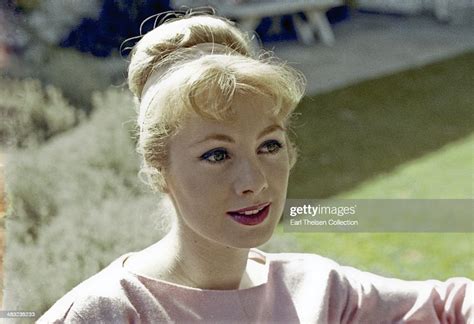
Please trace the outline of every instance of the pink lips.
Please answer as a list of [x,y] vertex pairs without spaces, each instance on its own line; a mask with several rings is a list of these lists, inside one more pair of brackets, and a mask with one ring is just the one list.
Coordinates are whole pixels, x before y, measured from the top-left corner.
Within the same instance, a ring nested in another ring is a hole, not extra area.
[[238,212],[227,212],[228,215],[235,221],[241,224],[250,226],[259,224],[263,222],[267,217],[269,213],[271,203],[265,203],[259,205],[238,210],[240,212],[251,210],[255,210],[264,206],[266,206],[256,214],[248,215],[239,214]]

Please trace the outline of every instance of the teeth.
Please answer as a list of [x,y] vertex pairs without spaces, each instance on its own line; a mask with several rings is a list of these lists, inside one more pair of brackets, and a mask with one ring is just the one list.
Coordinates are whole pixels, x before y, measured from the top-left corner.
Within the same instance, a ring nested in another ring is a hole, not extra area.
[[267,206],[262,207],[261,209],[248,211],[243,212],[239,212],[239,214],[246,215],[252,215],[256,214],[262,210],[262,209],[266,207]]
[[259,212],[259,210],[253,210],[255,211],[251,211],[239,212],[239,214],[250,215],[251,215],[255,214]]

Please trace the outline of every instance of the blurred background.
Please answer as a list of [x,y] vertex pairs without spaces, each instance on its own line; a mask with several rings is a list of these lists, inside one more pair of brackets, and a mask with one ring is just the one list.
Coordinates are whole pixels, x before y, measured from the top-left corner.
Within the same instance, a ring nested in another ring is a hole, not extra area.
[[[298,108],[301,117],[295,122],[294,135],[301,151],[299,160],[291,175],[288,197],[296,199],[341,198],[472,199],[474,195],[474,27],[474,0],[421,0],[403,1],[381,0],[222,1],[46,0],[3,0],[0,5],[0,192],[6,193],[0,201],[0,235],[3,284],[3,309],[43,312],[70,289],[126,252],[139,250],[160,239],[164,233],[158,208],[158,199],[137,178],[139,163],[135,148],[134,102],[125,87],[128,47],[133,46],[133,40],[126,43],[121,53],[120,46],[125,40],[140,35],[140,23],[149,16],[172,9],[210,4],[249,31],[256,31],[264,47],[304,72],[308,80],[307,95]],[[433,278],[442,280],[455,276],[474,277],[474,233],[286,233],[279,227],[275,236],[262,249],[268,251],[288,251],[318,253],[341,263],[386,276],[413,280]],[[153,28],[154,19],[143,25],[144,32]]]

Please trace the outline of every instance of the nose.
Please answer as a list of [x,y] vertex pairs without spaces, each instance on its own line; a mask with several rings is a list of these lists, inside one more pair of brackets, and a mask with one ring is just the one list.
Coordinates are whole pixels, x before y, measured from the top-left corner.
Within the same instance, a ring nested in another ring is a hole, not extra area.
[[240,195],[258,194],[262,191],[268,188],[268,183],[266,175],[258,161],[245,160],[241,162],[240,168],[238,168],[237,173],[235,179],[235,189],[237,194]]

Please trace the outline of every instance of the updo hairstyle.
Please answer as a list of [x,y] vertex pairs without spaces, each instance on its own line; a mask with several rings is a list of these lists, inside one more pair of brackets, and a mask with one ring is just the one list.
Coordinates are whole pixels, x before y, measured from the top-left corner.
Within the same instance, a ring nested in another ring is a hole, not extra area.
[[[138,152],[143,156],[141,173],[156,192],[166,192],[166,187],[162,171],[166,169],[168,161],[167,140],[178,131],[184,118],[193,111],[204,118],[221,121],[231,121],[234,114],[231,107],[234,96],[243,94],[264,95],[274,102],[272,113],[289,127],[291,115],[304,94],[305,79],[302,74],[276,59],[267,53],[259,54],[253,49],[251,41],[247,34],[235,27],[234,23],[224,18],[208,14],[197,15],[193,13],[167,21],[144,35],[132,50],[128,73],[128,84],[137,101],[139,135],[137,147]],[[294,166],[297,156],[296,147],[286,135],[290,166]]]

